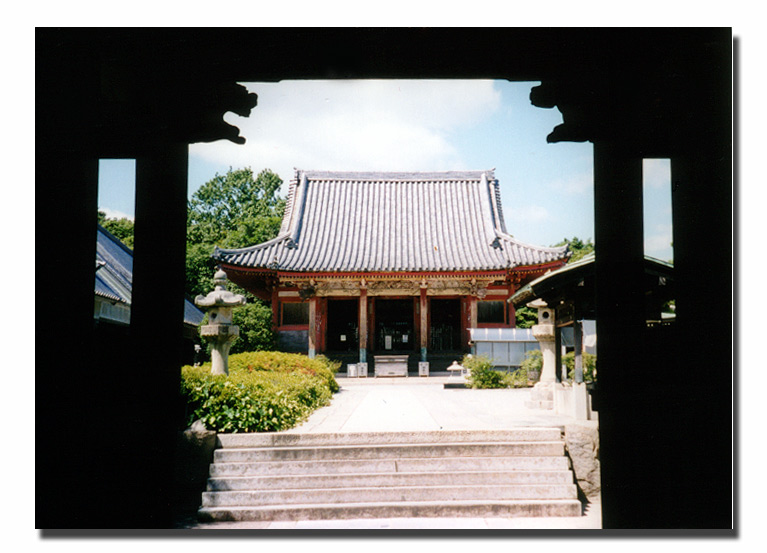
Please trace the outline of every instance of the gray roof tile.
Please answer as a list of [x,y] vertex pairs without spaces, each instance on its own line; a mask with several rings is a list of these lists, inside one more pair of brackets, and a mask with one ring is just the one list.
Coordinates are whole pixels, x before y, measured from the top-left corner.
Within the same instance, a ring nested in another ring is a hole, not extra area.
[[[97,236],[95,294],[111,300],[130,305],[132,301],[132,281],[133,259],[132,251],[117,238],[100,225],[98,225]],[[204,316],[203,312],[193,305],[189,300],[185,299],[184,308],[184,322],[198,327]]]
[[567,259],[567,247],[546,248],[521,243],[507,233],[501,205],[499,185],[492,171],[472,171],[405,173],[299,171],[290,185],[286,210],[279,236],[267,242],[246,248],[229,250],[216,248],[214,256],[219,262],[242,267],[269,268],[287,272],[418,272],[499,270],[524,265],[534,265]]

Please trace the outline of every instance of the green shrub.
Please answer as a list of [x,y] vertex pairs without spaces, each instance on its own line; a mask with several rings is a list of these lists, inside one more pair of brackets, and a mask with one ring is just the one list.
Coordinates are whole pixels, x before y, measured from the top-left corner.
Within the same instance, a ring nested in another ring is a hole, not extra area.
[[233,343],[230,351],[232,354],[255,351],[267,351],[273,349],[276,343],[276,335],[272,327],[272,309],[262,301],[257,299],[248,298],[248,304],[233,308],[233,324],[239,325],[239,337]]
[[[582,353],[583,372],[584,382],[592,382],[596,381],[596,355],[585,352]],[[574,380],[575,356],[574,352],[569,352],[561,358],[568,370],[568,379]]]
[[253,351],[230,355],[229,360],[230,375],[234,371],[244,370],[255,371],[270,371],[286,373],[300,373],[319,377],[325,380],[331,392],[336,393],[339,388],[334,374],[340,369],[341,363],[332,361],[324,356],[320,355],[312,359],[305,355],[270,351]]
[[520,388],[529,386],[529,377],[528,372],[525,368],[521,367],[513,372],[504,374],[504,378],[507,384],[507,387]]
[[520,365],[520,369],[525,371],[527,376],[532,378],[534,380],[539,380],[543,365],[543,358],[541,350],[536,349],[526,352],[525,358]]
[[198,367],[182,367],[181,392],[187,406],[186,425],[200,419],[207,428],[220,432],[255,432],[278,431],[293,427],[306,418],[314,410],[329,403],[333,391],[338,391],[331,362],[321,359],[310,359],[306,356],[273,352],[250,352],[230,356],[229,376],[215,376],[210,374],[210,362]]
[[471,388],[479,389],[483,389],[519,387],[524,387],[528,385],[528,380],[527,371],[521,368],[511,373],[495,370],[492,362],[489,358],[482,356],[476,356],[466,355],[462,361],[462,365],[471,371],[468,381]]

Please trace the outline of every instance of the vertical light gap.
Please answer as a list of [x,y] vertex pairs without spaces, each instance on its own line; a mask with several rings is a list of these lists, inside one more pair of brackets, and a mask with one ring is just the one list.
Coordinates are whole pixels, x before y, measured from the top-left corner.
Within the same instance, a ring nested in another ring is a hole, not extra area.
[[97,236],[95,289],[94,300],[94,318],[98,324],[129,325],[132,284],[134,231],[135,195],[135,184],[136,164],[134,159],[100,159],[99,164],[98,189],[98,223],[106,232],[99,231]]
[[673,264],[673,247],[672,243],[673,231],[673,223],[671,203],[671,178],[670,159],[643,159],[643,198],[644,254],[651,257]]

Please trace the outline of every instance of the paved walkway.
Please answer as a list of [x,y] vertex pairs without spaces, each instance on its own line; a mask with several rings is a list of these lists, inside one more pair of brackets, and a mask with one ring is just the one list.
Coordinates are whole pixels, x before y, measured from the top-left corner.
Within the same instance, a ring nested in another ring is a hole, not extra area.
[[405,378],[400,377],[362,378],[336,378],[341,388],[334,396],[331,405],[319,409],[302,425],[286,432],[300,433],[441,430],[482,430],[526,426],[561,426],[573,420],[568,417],[555,415],[546,410],[528,409],[524,404],[529,399],[530,389],[497,389],[477,390],[461,388],[443,388],[449,377],[444,376],[428,377],[411,377]]
[[[529,389],[476,390],[461,388],[443,388],[449,377],[445,376],[411,377],[352,378],[336,377],[341,389],[334,395],[331,405],[317,409],[303,425],[285,432],[290,433],[445,430],[484,430],[531,426],[562,426],[574,419],[542,410],[526,408],[524,404],[530,393]],[[282,522],[233,522],[194,524],[192,528],[206,530],[252,529],[284,530],[289,529],[355,530],[364,529],[466,529],[488,530],[511,529],[601,529],[601,507],[599,503],[589,503],[582,517],[489,518],[413,519],[371,519]]]

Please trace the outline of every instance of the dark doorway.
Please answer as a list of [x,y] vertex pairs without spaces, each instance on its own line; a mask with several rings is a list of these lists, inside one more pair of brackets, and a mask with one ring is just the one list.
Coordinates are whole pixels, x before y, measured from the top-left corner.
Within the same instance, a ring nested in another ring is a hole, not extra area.
[[440,299],[432,298],[430,302],[430,350],[434,352],[440,352],[457,351],[461,349],[460,299]]
[[355,298],[339,300],[329,299],[327,303],[327,347],[328,351],[337,352],[342,352],[357,351],[359,342],[358,337],[358,300]]
[[416,341],[414,331],[414,306],[413,299],[384,299],[376,298],[375,305],[375,324],[376,350],[384,352],[394,352],[398,351],[407,352],[414,350]]

